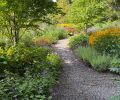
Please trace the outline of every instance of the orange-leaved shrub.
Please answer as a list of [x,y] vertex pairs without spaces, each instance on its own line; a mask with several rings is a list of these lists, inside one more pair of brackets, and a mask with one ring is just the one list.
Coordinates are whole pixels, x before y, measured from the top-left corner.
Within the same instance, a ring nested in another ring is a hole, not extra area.
[[119,55],[120,57],[120,28],[107,28],[109,29],[105,29],[92,34],[91,35],[89,38],[89,42],[90,46],[94,47],[98,52],[103,53],[109,54],[112,55]]
[[50,45],[56,42],[56,40],[51,36],[40,36],[42,37],[38,37],[33,39],[33,43],[37,46],[43,46]]

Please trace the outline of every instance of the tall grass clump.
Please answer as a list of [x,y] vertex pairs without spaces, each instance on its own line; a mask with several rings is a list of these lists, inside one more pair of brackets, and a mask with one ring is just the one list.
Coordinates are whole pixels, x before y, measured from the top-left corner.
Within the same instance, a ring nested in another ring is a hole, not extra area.
[[108,69],[110,66],[110,58],[111,60],[110,56],[104,55],[105,54],[102,55],[98,53],[97,52],[94,48],[88,47],[80,47],[75,50],[76,55],[77,55],[85,61],[87,61],[89,64],[90,62],[90,64],[93,68],[94,69],[98,71],[104,71],[108,70]]

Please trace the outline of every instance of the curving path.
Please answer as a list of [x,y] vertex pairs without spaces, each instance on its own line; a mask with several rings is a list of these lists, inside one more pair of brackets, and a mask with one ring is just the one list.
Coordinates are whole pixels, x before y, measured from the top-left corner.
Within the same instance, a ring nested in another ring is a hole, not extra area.
[[108,97],[113,96],[119,94],[120,94],[120,82],[118,85],[118,82],[113,79],[120,79],[120,76],[114,74],[106,73],[100,73],[93,70],[87,66],[81,61],[77,59],[76,58],[73,53],[70,49],[68,45],[68,39],[63,39],[65,40],[60,40],[57,44],[53,46],[55,50],[62,58],[64,60],[63,71],[61,75],[59,80],[59,84],[54,88],[52,95],[53,96],[53,100],[108,100]]

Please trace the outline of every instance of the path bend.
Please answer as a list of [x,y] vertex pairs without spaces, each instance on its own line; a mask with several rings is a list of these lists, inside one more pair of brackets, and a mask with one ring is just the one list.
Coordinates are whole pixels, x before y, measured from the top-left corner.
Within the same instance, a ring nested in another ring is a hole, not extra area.
[[53,98],[53,100],[108,100],[108,96],[109,97],[120,94],[120,82],[119,84],[113,79],[120,79],[120,76],[118,75],[107,73],[101,73],[97,72],[92,69],[88,67],[81,61],[77,59],[76,58],[73,53],[70,49],[68,45],[68,39],[64,39],[64,40],[57,41],[59,42],[53,46],[56,52],[61,56],[64,61],[63,70],[62,74],[61,74],[59,79],[59,83],[54,89],[52,94]]

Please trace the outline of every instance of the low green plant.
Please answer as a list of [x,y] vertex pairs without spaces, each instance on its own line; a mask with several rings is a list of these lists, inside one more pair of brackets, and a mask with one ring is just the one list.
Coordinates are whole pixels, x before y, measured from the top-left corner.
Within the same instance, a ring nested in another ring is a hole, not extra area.
[[71,37],[69,41],[69,44],[71,48],[76,48],[80,46],[87,46],[88,44],[88,36],[84,34],[78,34],[78,35]]
[[48,26],[50,27],[46,27],[43,32],[45,33],[42,35],[46,35],[56,37],[57,40],[66,38],[68,33],[67,32],[67,31],[62,28],[54,26]]
[[67,31],[64,30],[64,29],[56,27],[57,26],[50,26],[48,27],[47,27],[42,31],[38,34],[37,35],[39,36],[34,37],[33,41],[35,45],[39,46],[50,45],[56,43],[58,40],[66,38],[68,34],[67,35]]
[[9,71],[13,73],[16,73],[22,75],[20,74],[24,74],[24,73],[26,69],[26,68],[30,68],[32,71],[32,69],[36,70],[41,68],[42,67],[42,63],[45,63],[46,58],[48,54],[51,51],[45,48],[37,47],[32,48],[34,47],[26,47],[22,46],[18,45],[20,46],[11,47],[5,50],[4,49],[0,49],[0,67],[1,71],[0,69],[1,72],[0,73],[4,73],[5,70]]
[[98,71],[105,71],[109,69],[110,65],[110,60],[111,60],[110,56],[104,55],[98,55],[94,57],[90,60],[89,61],[93,68]]
[[119,58],[115,56],[115,58],[114,56],[110,63],[111,64],[110,71],[120,74],[120,58]]
[[0,98],[3,100],[26,100],[51,100],[51,98],[50,93],[53,86],[57,81],[59,73],[60,73],[61,65],[61,58],[56,54],[52,53],[50,49],[45,48],[41,47],[26,47],[23,45],[17,45],[19,46],[14,46],[7,49],[4,49],[0,48],[0,74],[4,74],[5,76],[4,78],[0,79]]
[[39,100],[51,100],[50,91],[52,88],[52,87],[56,82],[55,78],[50,75],[51,74],[46,74],[44,77],[39,75],[40,74],[29,75],[31,74],[27,74],[23,77],[12,77],[14,76],[10,77],[10,76],[2,80],[0,80],[0,98],[3,100],[26,100],[24,99],[29,100],[34,100],[32,99]]
[[80,47],[75,50],[76,55],[77,55],[85,61],[89,62],[90,64],[95,70],[100,71],[105,71],[109,69],[110,65],[110,60],[111,60],[110,56],[98,54],[95,49],[88,47]]
[[33,39],[35,35],[36,34],[33,34],[29,32],[25,32],[21,37],[19,41],[19,44],[17,45],[21,44],[27,47],[29,47],[33,45]]
[[109,100],[120,100],[120,95],[116,95],[118,96],[114,96],[108,99]]

